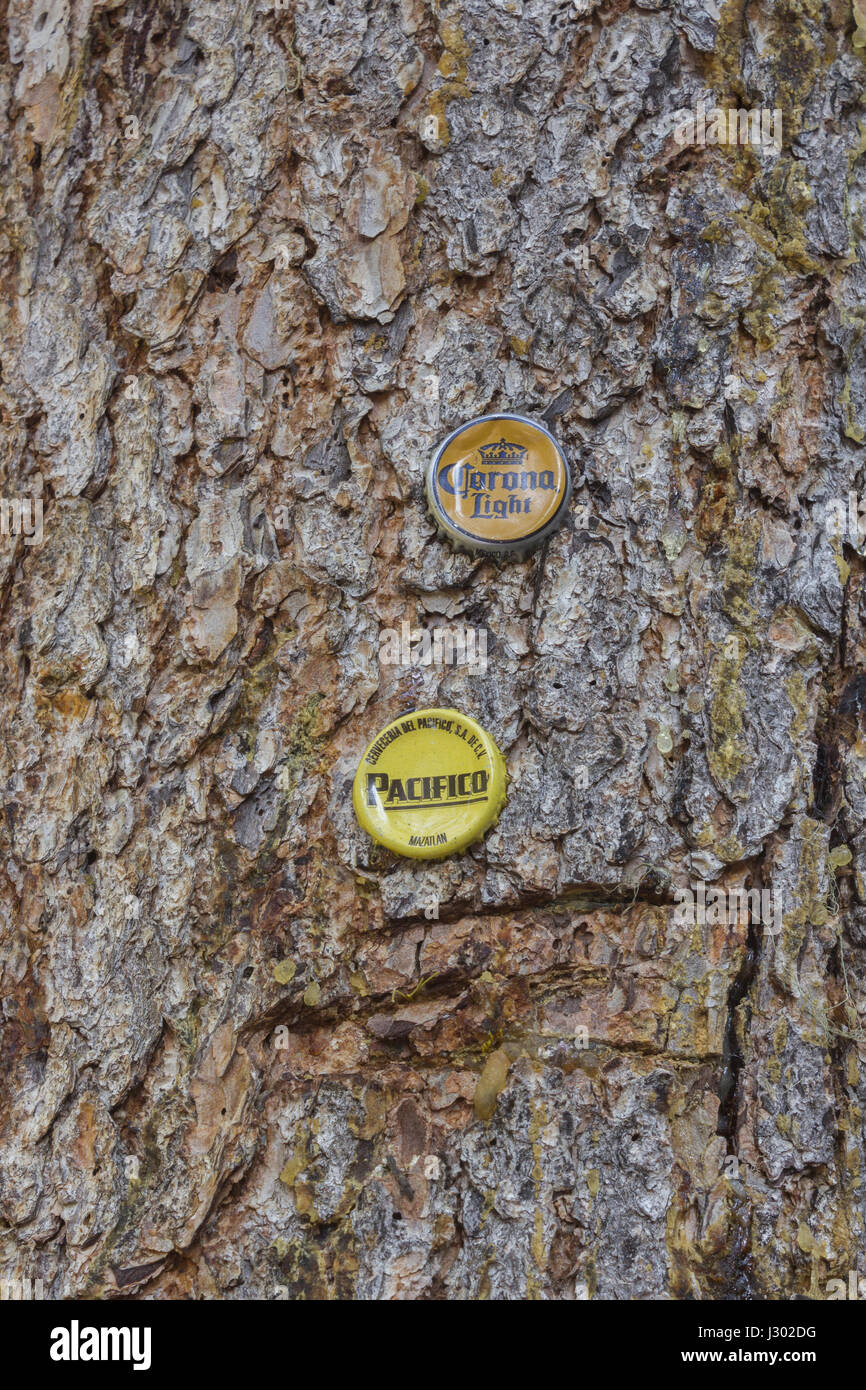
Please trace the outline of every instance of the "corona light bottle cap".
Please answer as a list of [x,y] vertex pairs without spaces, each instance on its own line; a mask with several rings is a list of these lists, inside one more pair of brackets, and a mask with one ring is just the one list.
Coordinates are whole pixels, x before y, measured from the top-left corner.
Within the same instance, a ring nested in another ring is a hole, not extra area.
[[558,443],[546,429],[521,415],[497,414],[480,417],[454,430],[438,448],[427,470],[427,500],[438,527],[460,548],[504,558],[522,556],[549,536],[564,521],[571,492],[570,468]]
[[399,855],[435,860],[462,850],[480,838],[497,819],[505,802],[507,777],[504,760],[492,738],[471,718],[451,709],[422,709],[396,719],[376,736],[364,753],[353,781],[353,803],[358,822],[374,839]]

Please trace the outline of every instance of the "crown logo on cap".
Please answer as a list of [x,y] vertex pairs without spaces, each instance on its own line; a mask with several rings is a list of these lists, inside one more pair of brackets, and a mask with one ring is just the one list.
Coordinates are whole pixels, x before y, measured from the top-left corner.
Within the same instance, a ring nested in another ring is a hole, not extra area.
[[480,446],[479,451],[484,464],[519,464],[528,451],[525,447],[508,441],[503,437],[496,443]]

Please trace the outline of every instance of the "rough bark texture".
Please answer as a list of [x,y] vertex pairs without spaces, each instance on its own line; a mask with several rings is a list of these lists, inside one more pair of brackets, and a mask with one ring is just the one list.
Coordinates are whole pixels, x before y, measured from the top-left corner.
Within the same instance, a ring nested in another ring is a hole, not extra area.
[[[859,490],[866,419],[860,33],[844,0],[642,0],[299,0],[278,11],[263,0],[10,0],[2,63],[2,497],[43,499],[44,539],[2,538],[2,1035],[0,1276],[41,1278],[51,1297],[615,1298],[817,1297],[863,1262],[866,907],[866,565],[827,523],[834,503]],[[376,849],[354,823],[349,787],[363,745],[398,712],[433,703],[467,710],[507,754],[511,795],[497,828],[468,854],[429,866]],[[535,556],[507,567],[472,559],[437,538],[423,502],[423,467],[442,434],[475,414],[504,407],[545,419],[570,453],[575,485],[570,522]],[[471,624],[489,631],[489,672],[380,665],[379,630],[402,622]],[[778,936],[741,924],[678,925],[674,889],[698,882],[771,886],[789,904]],[[782,149],[680,146],[672,132],[698,101],[782,110]]]

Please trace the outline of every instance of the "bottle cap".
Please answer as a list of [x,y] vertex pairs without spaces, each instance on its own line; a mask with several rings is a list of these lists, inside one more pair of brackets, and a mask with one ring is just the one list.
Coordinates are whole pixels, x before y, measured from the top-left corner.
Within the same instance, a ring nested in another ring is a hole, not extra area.
[[377,841],[399,855],[422,859],[436,859],[458,852],[478,840],[497,819],[505,802],[507,776],[504,760],[492,738],[471,718],[452,709],[421,709],[394,720],[377,735],[363,754],[353,784],[353,804],[359,824]]
[[566,514],[571,491],[569,467],[558,443],[546,429],[521,415],[499,414],[480,417],[454,430],[438,448],[427,470],[427,500],[438,527],[459,547],[478,553],[519,557],[538,545],[560,525]]

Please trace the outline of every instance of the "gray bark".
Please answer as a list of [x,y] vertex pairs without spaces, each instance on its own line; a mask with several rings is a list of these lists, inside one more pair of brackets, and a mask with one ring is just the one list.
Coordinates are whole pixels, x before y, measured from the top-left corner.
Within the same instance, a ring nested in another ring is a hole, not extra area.
[[[0,541],[2,743],[0,1273],[42,1280],[50,1296],[634,1299],[826,1296],[828,1282],[862,1266],[866,815],[864,556],[858,524],[839,534],[839,510],[860,499],[865,421],[862,39],[848,4],[553,0],[300,0],[279,11],[264,0],[12,0],[3,59],[2,497],[42,500],[43,537],[8,534]],[[475,716],[507,755],[510,798],[496,828],[469,853],[431,865],[393,858],[356,826],[348,790],[362,748],[403,709],[449,705]],[[569,521],[537,554],[506,566],[459,553],[437,535],[424,503],[423,468],[443,434],[475,415],[505,408],[546,421],[568,452],[575,481]],[[485,629],[489,669],[383,666],[379,637],[404,622]],[[699,104],[782,113],[781,146],[679,144],[675,130]],[[678,888],[770,889],[785,906],[777,934],[755,921],[682,923]]]

